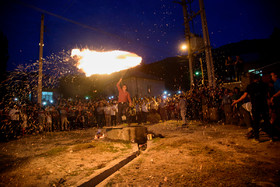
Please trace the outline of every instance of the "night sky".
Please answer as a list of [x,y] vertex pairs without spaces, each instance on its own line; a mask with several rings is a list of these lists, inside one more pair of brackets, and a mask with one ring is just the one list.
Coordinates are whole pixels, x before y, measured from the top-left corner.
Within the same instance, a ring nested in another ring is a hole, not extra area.
[[[8,69],[11,70],[18,64],[28,63],[38,59],[41,12],[37,9],[41,9],[88,26],[87,28],[81,26],[45,13],[44,54],[44,58],[52,53],[57,53],[64,49],[69,50],[76,47],[81,48],[88,47],[92,49],[104,51],[118,49],[133,52],[143,57],[143,63],[151,63],[169,57],[183,54],[179,50],[180,43],[184,41],[184,32],[182,7],[171,0],[54,0],[28,0],[16,1],[10,0],[7,2],[1,2],[0,11],[0,30],[7,36],[9,43],[9,60]],[[279,4],[278,0],[204,0],[211,44],[215,48],[227,44],[249,39],[259,39],[268,38],[272,32],[274,27],[280,28],[280,17]],[[197,17],[191,25],[191,31],[201,35],[201,26],[200,17]],[[191,5],[194,12],[198,11],[198,0]]]

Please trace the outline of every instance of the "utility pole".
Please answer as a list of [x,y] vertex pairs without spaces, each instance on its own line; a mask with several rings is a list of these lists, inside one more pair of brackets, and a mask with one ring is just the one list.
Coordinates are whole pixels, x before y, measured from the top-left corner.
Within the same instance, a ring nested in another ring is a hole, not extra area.
[[205,50],[207,67],[208,79],[208,85],[214,87],[216,86],[216,84],[214,68],[212,56],[210,41],[209,36],[208,28],[206,18],[205,9],[203,0],[199,0],[200,13],[201,17],[202,27],[203,34],[204,46]]
[[204,72],[203,67],[202,58],[199,58],[200,63],[201,67],[202,83],[203,86],[205,81],[204,80],[204,74],[203,70]]
[[184,20],[185,32],[185,37],[187,45],[188,54],[189,62],[190,81],[190,86],[192,87],[194,85],[193,70],[193,58],[191,44],[191,35],[189,23],[189,18],[187,10],[187,5],[186,0],[183,0],[179,2],[176,1],[175,3],[182,5],[183,9]]
[[[188,14],[186,0],[183,0],[179,2],[175,1],[175,3],[177,3],[183,6],[184,20],[185,29],[186,41],[188,45],[189,64],[191,85],[193,85],[194,84],[193,79],[193,71],[192,67],[193,59],[193,52],[191,46],[191,35],[189,23],[193,18],[200,14],[201,18],[203,35],[203,50],[205,51],[207,68],[208,81],[208,85],[214,87],[216,86],[214,67],[213,63],[211,47],[210,42],[208,28],[207,24],[205,11],[204,4],[203,0],[199,0],[199,4],[200,10],[196,13],[189,16]],[[188,0],[188,4],[189,2],[190,4],[195,0]],[[198,52],[200,53],[200,49]]]
[[41,17],[41,25],[40,36],[40,40],[39,47],[40,45],[39,52],[39,63],[38,80],[38,88],[37,92],[38,96],[38,104],[41,105],[42,103],[42,69],[43,63],[42,65],[43,55],[43,48],[44,44],[43,44],[44,28],[44,14],[42,14]]

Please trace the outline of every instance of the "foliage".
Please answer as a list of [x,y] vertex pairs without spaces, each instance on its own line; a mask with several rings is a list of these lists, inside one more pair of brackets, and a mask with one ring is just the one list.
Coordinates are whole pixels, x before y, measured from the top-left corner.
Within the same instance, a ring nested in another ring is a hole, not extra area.
[[6,36],[0,31],[0,82],[2,82],[4,80],[6,72],[7,64],[9,58],[8,49],[8,40]]

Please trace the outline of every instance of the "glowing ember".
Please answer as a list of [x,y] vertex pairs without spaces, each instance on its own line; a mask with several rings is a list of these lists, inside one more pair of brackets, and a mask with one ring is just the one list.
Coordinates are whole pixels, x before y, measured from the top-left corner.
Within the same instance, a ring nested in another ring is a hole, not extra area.
[[136,54],[124,51],[119,51],[119,50],[104,52],[99,52],[87,49],[79,50],[81,49],[73,49],[71,53],[71,57],[77,58],[79,62],[77,66],[79,69],[83,70],[86,74],[86,76],[90,76],[94,74],[109,74],[134,67],[140,64],[142,60],[142,58]]

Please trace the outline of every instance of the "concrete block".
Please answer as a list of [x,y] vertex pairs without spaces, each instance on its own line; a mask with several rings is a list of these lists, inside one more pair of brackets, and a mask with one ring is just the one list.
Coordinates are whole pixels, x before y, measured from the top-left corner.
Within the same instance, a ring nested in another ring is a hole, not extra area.
[[115,128],[106,128],[105,136],[109,139],[115,140],[119,140],[135,142],[136,143],[143,144],[147,142],[147,128],[142,126],[128,126],[130,127],[125,127],[119,128],[121,127]]

